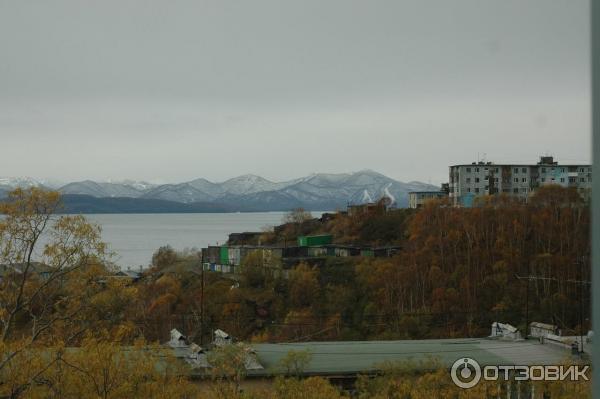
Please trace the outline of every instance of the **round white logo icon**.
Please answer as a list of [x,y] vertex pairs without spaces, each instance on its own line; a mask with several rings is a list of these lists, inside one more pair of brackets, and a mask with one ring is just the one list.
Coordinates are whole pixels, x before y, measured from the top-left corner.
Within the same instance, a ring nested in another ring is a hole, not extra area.
[[469,358],[459,358],[453,364],[450,372],[452,380],[458,387],[466,389],[474,387],[480,380],[482,376],[481,367],[476,360]]

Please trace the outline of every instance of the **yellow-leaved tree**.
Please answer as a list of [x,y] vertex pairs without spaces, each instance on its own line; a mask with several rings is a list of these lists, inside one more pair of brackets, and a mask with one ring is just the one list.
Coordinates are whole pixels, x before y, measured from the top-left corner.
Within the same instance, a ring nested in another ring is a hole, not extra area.
[[0,390],[6,390],[7,381],[11,383],[10,396],[16,397],[56,360],[39,356],[35,362],[29,362],[28,373],[22,373],[18,379],[13,378],[14,364],[20,364],[19,359],[26,361],[37,347],[49,346],[77,335],[79,326],[73,323],[84,310],[84,293],[68,289],[71,274],[82,271],[88,266],[100,263],[105,255],[106,246],[100,239],[100,228],[87,222],[82,216],[54,216],[60,205],[60,195],[56,192],[50,192],[36,188],[23,189],[19,188],[10,193],[8,199],[0,205],[0,211],[4,216],[0,221],[0,341],[2,356],[0,360]]
[[[102,242],[100,227],[87,221],[83,216],[56,215],[61,205],[59,193],[34,188],[14,190],[6,201],[0,204],[0,283],[0,397],[15,398],[20,397],[123,397],[122,392],[147,392],[144,397],[163,397],[159,393],[168,389],[183,389],[182,395],[170,397],[186,397],[187,382],[170,368],[156,369],[157,365],[166,364],[149,355],[151,351],[129,349],[136,333],[135,323],[129,310],[137,295],[137,289],[113,277],[115,271],[107,259],[106,244]],[[136,382],[144,380],[144,384],[135,386]]]
[[109,335],[105,334],[103,338],[85,338],[79,348],[55,348],[51,357],[58,359],[44,373],[40,383],[29,388],[26,397],[37,398],[44,398],[48,397],[82,399],[103,398],[172,398],[185,399],[198,397],[197,388],[186,379],[182,363],[178,363],[167,351],[156,345],[149,345],[143,340],[137,340],[132,346],[123,346],[108,339]]

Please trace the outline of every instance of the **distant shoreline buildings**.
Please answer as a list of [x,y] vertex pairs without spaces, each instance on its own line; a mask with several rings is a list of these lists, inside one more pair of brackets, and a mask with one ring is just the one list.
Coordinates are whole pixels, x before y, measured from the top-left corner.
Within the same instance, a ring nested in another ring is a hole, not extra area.
[[423,192],[409,192],[409,208],[420,208],[426,201],[436,198],[449,198],[452,205],[456,206],[469,207],[473,206],[475,199],[487,195],[505,194],[525,200],[538,188],[547,185],[556,185],[576,188],[584,198],[589,198],[592,185],[592,169],[590,164],[560,164],[551,156],[541,156],[538,164],[496,164],[492,162],[473,162],[469,164],[459,164],[449,166],[449,183],[442,186],[441,191]]

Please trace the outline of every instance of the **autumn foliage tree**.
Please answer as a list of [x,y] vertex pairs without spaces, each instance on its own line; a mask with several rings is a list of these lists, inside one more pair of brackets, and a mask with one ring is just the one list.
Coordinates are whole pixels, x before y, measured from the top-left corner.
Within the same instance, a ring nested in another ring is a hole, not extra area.
[[[92,398],[123,397],[115,384],[102,380],[104,386],[100,387],[100,380],[107,376],[105,369],[92,378],[94,361],[104,362],[104,366],[113,368],[112,376],[122,379],[123,384],[130,383],[134,374],[118,370],[123,347],[139,334],[128,310],[138,295],[137,289],[120,280],[112,278],[114,271],[107,259],[106,245],[101,240],[100,227],[90,223],[82,216],[56,216],[60,206],[60,194],[35,188],[17,189],[10,194],[8,200],[0,205],[0,210],[4,215],[0,222],[0,396],[13,398],[22,397],[55,397]],[[149,363],[147,359],[135,368],[139,374]],[[80,348],[74,352],[66,348]]]
[[453,208],[437,202],[431,202],[414,214],[408,225],[407,231],[409,239],[400,255],[383,261],[365,261],[357,270],[366,297],[385,317],[385,330],[395,330],[395,322],[412,318],[427,332],[424,336],[476,336],[485,334],[492,320],[501,320],[520,326],[524,332],[526,317],[525,310],[529,309],[529,321],[535,320],[555,323],[566,329],[578,329],[579,310],[590,307],[579,301],[582,285],[586,299],[590,297],[585,282],[589,280],[589,209],[576,191],[559,187],[541,187],[527,204],[503,196],[486,198],[473,208]]

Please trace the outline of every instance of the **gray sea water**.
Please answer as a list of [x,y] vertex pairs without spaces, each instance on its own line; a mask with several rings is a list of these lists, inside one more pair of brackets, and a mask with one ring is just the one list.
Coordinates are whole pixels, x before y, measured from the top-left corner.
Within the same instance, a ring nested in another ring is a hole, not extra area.
[[[280,225],[285,212],[261,212],[259,213],[209,213],[187,214],[102,214],[84,215],[91,221],[98,223],[102,228],[102,238],[116,254],[114,260],[121,268],[142,266],[146,267],[150,262],[153,254],[160,246],[169,245],[178,250],[204,247],[208,245],[222,244],[227,240],[229,232],[260,231],[265,226]],[[322,212],[312,212],[313,216],[318,217]]]

